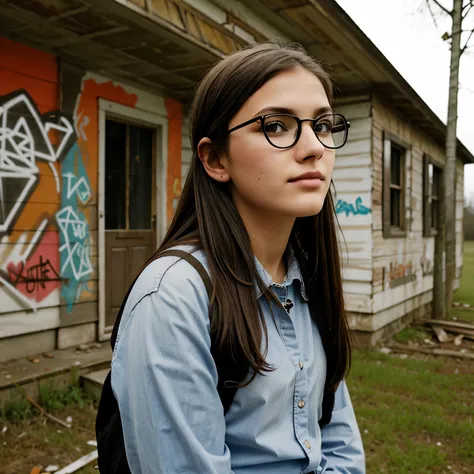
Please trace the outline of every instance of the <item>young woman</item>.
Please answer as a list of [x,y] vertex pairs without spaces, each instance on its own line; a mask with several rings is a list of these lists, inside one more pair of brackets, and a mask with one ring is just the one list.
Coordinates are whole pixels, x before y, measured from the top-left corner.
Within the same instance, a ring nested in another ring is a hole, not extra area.
[[[146,266],[131,291],[124,310],[113,357],[112,386],[119,405],[129,466],[132,474],[236,474],[365,473],[363,446],[344,378],[350,366],[350,341],[344,306],[333,199],[330,190],[336,150],[346,143],[349,125],[344,117],[332,111],[333,90],[329,76],[300,48],[267,43],[242,50],[222,60],[207,73],[197,89],[191,114],[193,161],[175,217],[158,253],[173,248],[192,253],[204,266],[213,284],[210,299],[202,277],[186,260],[175,256],[162,256]],[[224,411],[226,392],[233,403]]]

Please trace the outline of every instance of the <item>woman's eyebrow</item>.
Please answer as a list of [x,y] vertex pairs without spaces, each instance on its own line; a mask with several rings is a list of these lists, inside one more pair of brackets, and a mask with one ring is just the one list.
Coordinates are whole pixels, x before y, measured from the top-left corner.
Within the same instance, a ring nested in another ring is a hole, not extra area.
[[[253,116],[255,117],[260,116],[269,113],[280,113],[285,114],[298,115],[295,110],[290,108],[278,106],[269,106],[262,109]],[[313,116],[316,117],[325,113],[331,113],[332,111],[331,107],[326,106],[316,109]]]

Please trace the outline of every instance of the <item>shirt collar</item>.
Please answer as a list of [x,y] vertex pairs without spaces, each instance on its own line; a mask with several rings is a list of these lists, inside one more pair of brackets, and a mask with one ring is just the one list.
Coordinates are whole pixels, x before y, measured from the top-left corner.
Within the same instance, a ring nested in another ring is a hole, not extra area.
[[[304,300],[308,301],[309,299],[306,292],[304,281],[299,264],[292,248],[289,246],[286,253],[288,268],[287,274],[282,284],[278,284],[274,283],[270,275],[263,267],[256,257],[255,258],[257,271],[266,288],[270,288],[272,286],[283,286],[290,287],[295,280],[299,281],[301,294]],[[255,285],[258,300],[262,295],[262,291],[256,282]]]

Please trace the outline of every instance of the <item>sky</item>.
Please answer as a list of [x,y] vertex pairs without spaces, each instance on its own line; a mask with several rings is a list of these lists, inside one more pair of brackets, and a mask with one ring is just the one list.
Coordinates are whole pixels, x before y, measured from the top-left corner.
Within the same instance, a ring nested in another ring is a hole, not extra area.
[[[340,5],[394,66],[445,124],[447,119],[450,54],[449,44],[440,39],[443,33],[451,30],[450,19],[442,15],[439,9],[433,8],[437,24],[436,26],[426,5],[426,0],[336,0]],[[458,118],[458,137],[474,155],[474,36],[470,42],[471,48],[466,51],[461,58]],[[465,197],[474,203],[474,164],[465,166]],[[464,27],[474,28],[474,8],[466,20]],[[439,0],[442,4],[451,9],[453,0]],[[462,46],[468,38],[466,33],[462,40]]]

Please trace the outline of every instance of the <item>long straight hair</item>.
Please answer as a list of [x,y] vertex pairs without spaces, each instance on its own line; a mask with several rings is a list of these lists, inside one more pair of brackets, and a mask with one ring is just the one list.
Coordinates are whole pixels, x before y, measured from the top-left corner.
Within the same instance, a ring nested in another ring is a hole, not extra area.
[[[206,256],[213,285],[213,294],[210,302],[212,339],[215,343],[214,351],[220,361],[230,361],[240,369],[238,383],[242,385],[247,374],[253,374],[248,383],[257,375],[273,369],[265,360],[268,339],[264,317],[257,300],[255,282],[262,286],[257,270],[249,236],[231,197],[228,183],[219,183],[208,176],[197,154],[198,144],[203,137],[210,137],[216,149],[225,149],[228,126],[231,119],[249,98],[270,79],[281,72],[302,66],[320,79],[331,105],[333,100],[332,82],[326,72],[299,46],[270,42],[252,46],[231,55],[217,63],[202,79],[196,91],[191,111],[191,141],[193,152],[191,167],[185,182],[183,192],[166,236],[156,254],[177,245],[192,244],[201,248]],[[312,217],[297,218],[290,237],[290,242],[302,271],[312,315],[318,325],[327,359],[326,390],[333,393],[349,369],[351,355],[350,338],[343,297],[339,250],[333,198],[330,190],[320,213]]]

